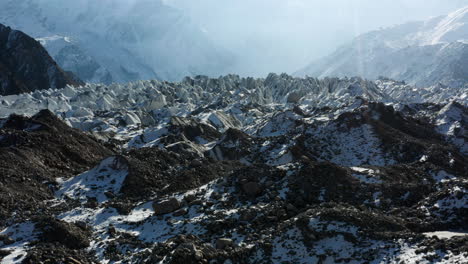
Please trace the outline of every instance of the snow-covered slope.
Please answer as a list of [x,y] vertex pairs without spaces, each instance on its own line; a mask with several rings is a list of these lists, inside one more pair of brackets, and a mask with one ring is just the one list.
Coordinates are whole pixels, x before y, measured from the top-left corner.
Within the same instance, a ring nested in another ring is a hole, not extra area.
[[[318,263],[322,262],[381,263],[446,263],[467,262],[466,233],[467,187],[466,136],[467,102],[455,97],[410,96],[407,104],[395,102],[384,90],[399,95],[398,89],[414,90],[410,86],[386,80],[379,85],[362,79],[304,79],[272,74],[266,79],[241,78],[232,75],[214,79],[205,77],[187,78],[178,83],[143,81],[122,85],[89,85],[79,88],[54,89],[0,98],[0,114],[5,117],[12,113],[32,115],[42,108],[49,108],[69,125],[93,134],[99,141],[61,122],[48,111],[42,111],[31,118],[15,115],[0,120],[0,168],[5,176],[0,179],[0,259],[5,263],[37,263],[64,259],[73,263],[204,263],[215,260],[220,263]],[[444,238],[449,230],[457,231]]]
[[[101,85],[91,84],[78,88],[69,87],[0,97],[0,220],[0,260],[4,263],[54,263],[62,259],[72,263],[275,263],[464,263],[468,260],[466,215],[468,209],[467,114],[466,91],[436,87],[418,90],[411,86],[387,79],[374,82],[358,78],[295,78],[285,74],[271,74],[265,79],[243,78],[233,75],[214,78],[199,76],[178,82],[142,81],[126,84]],[[408,97],[405,102],[394,98]]]
[[321,77],[328,76],[360,76],[373,79],[383,76],[398,80],[403,80],[419,87],[433,86],[439,82],[452,87],[464,87],[468,82],[468,6],[448,15],[420,22],[413,22],[382,30],[375,31],[364,34],[354,39],[351,43],[340,48],[332,54],[320,60],[313,62],[308,66],[297,73],[299,75],[305,75]]
[[84,80],[92,82],[125,82],[143,79],[180,79],[185,76],[198,74],[219,75],[231,63],[231,57],[225,52],[211,43],[205,33],[180,11],[165,5],[161,0],[147,0],[129,1],[121,0],[111,1],[107,0],[101,1],[82,0],[76,1],[42,0],[5,0],[0,11],[0,22],[17,28],[39,39],[65,70],[73,71]]

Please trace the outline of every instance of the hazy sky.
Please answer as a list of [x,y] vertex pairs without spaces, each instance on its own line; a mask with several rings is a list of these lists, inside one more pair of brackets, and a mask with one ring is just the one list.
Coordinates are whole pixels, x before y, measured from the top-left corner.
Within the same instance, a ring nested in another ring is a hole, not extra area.
[[197,23],[201,25],[215,42],[219,43],[235,54],[241,54],[239,60],[240,69],[234,69],[242,74],[257,75],[264,75],[269,72],[294,72],[314,60],[331,52],[357,35],[372,30],[416,20],[421,20],[449,13],[468,4],[468,0],[164,0],[169,4],[186,11],[189,16]]

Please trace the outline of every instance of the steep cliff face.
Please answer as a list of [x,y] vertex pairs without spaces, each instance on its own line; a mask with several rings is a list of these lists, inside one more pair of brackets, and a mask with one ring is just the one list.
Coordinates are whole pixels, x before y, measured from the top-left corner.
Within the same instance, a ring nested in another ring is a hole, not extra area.
[[7,95],[16,94],[51,88],[51,87],[62,88],[69,84],[72,85],[79,85],[83,83],[70,74],[61,69],[42,46],[39,42],[20,31],[14,30],[9,27],[0,24],[0,95]]

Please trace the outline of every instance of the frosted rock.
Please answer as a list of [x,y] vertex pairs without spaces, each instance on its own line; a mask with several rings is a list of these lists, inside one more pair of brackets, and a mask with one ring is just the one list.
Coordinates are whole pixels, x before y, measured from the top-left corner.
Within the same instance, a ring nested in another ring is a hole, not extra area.
[[232,247],[233,245],[234,244],[232,239],[224,238],[220,238],[216,240],[216,249],[226,249],[228,247]]
[[68,112],[67,116],[74,117],[78,117],[76,118],[83,117],[92,117],[94,116],[93,112],[89,109],[88,108],[78,107],[77,109],[68,111]]
[[124,119],[127,125],[137,125],[141,124],[141,120],[139,118],[135,113],[129,112],[125,114]]
[[147,111],[156,110],[162,108],[167,105],[166,98],[163,94],[162,94],[158,92],[153,99],[150,100],[146,102],[144,107]]
[[155,212],[156,215],[162,215],[173,212],[179,209],[180,207],[180,202],[175,198],[170,198],[170,199],[162,201],[154,202],[153,204],[153,208]]
[[208,121],[214,126],[219,129],[225,130],[229,128],[236,128],[240,127],[241,123],[241,122],[234,117],[234,116],[226,114],[225,113],[220,111],[216,111],[216,112],[211,113],[208,118]]

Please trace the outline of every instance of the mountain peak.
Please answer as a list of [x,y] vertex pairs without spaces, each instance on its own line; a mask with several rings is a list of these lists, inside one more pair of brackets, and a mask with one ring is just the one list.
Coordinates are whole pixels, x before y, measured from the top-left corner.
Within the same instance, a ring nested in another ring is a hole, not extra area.
[[428,34],[427,39],[423,44],[428,44],[433,45],[441,43],[449,43],[458,41],[468,43],[468,6],[460,9],[453,12],[442,18],[442,20],[438,23],[436,27],[431,29],[430,34]]
[[333,76],[340,77],[357,75],[370,79],[376,79],[382,76],[401,81],[420,87],[428,87],[440,83],[453,87],[464,87],[468,82],[468,78],[465,72],[468,53],[468,6],[447,15],[420,22],[412,22],[381,30],[374,31],[358,36],[353,41],[320,60],[313,62],[296,74],[301,75],[307,75],[317,77]]

